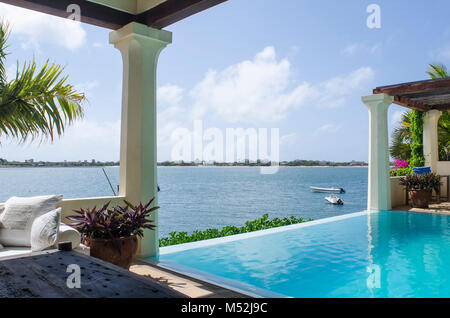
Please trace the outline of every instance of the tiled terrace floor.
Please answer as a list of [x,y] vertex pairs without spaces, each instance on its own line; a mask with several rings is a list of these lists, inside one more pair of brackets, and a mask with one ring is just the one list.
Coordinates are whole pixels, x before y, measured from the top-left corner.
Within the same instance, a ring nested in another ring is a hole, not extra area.
[[160,283],[162,283],[187,296],[193,298],[248,298],[248,296],[211,284],[183,275],[146,263],[137,261],[134,265],[131,266],[130,271],[156,280]]

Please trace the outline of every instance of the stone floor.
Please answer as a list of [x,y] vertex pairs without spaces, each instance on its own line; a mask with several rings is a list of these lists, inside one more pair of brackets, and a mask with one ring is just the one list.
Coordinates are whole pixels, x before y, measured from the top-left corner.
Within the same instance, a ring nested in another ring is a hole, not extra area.
[[197,280],[193,278],[170,271],[157,266],[142,262],[137,262],[131,266],[130,271],[140,275],[148,277],[158,281],[160,283],[162,283],[175,290],[192,298],[248,298],[249,296],[238,293],[218,286]]
[[433,203],[428,206],[430,207],[426,209],[424,208],[413,208],[409,206],[405,206],[397,207],[392,210],[397,211],[407,211],[411,212],[428,213],[432,213],[450,215],[450,202],[444,202],[440,203]]

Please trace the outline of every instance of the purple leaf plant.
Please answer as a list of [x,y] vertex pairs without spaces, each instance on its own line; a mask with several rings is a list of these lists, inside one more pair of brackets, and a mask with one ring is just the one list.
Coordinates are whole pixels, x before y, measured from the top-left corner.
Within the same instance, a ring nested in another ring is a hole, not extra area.
[[74,222],[69,224],[78,230],[82,234],[83,238],[96,239],[112,239],[124,237],[128,237],[134,235],[142,237],[144,228],[154,230],[156,227],[149,218],[159,207],[158,206],[150,207],[155,198],[153,198],[144,205],[141,203],[135,206],[126,201],[124,206],[119,205],[109,209],[110,201],[98,209],[95,207],[91,209],[84,209],[74,210],[75,215],[66,218]]

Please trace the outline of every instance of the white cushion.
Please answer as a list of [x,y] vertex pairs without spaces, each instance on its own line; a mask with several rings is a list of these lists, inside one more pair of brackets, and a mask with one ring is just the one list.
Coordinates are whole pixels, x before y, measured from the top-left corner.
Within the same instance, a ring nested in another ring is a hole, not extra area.
[[4,249],[0,250],[0,260],[4,257],[18,256],[22,255],[26,255],[30,253],[31,253],[31,249],[26,247],[5,247]]
[[10,198],[5,204],[5,209],[0,218],[0,243],[6,246],[20,246],[27,247],[31,246],[30,238],[32,225],[35,219],[40,216],[57,208],[58,203],[62,200],[62,196],[52,195],[50,196],[43,196],[26,198],[14,197]]
[[81,235],[79,231],[63,223],[60,224],[59,233],[59,237],[54,247],[57,248],[57,244],[61,242],[68,242],[68,241],[72,242],[72,249],[76,249],[80,245],[81,241]]
[[50,247],[55,244],[59,236],[59,230],[61,218],[61,208],[58,208],[43,215],[35,219],[32,225],[31,234],[31,248],[33,252],[40,251]]

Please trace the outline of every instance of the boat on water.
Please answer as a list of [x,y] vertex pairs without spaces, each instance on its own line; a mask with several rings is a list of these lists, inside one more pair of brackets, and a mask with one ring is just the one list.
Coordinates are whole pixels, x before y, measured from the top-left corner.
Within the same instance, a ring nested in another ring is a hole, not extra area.
[[344,204],[343,200],[338,197],[334,195],[329,196],[325,197],[325,200],[332,204],[337,205],[342,205]]
[[311,186],[310,189],[314,192],[318,192],[335,193],[345,193],[345,190],[342,188],[327,188],[315,187]]

